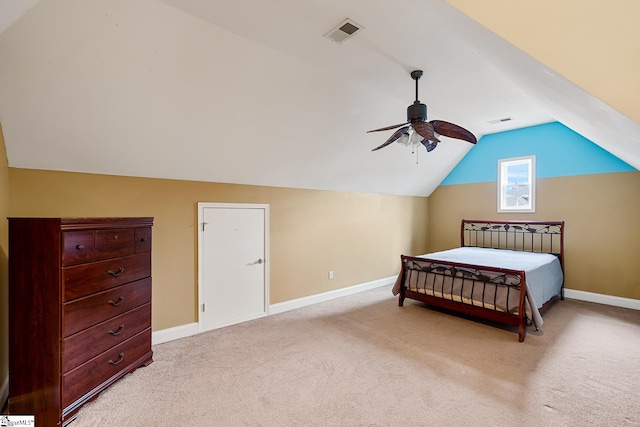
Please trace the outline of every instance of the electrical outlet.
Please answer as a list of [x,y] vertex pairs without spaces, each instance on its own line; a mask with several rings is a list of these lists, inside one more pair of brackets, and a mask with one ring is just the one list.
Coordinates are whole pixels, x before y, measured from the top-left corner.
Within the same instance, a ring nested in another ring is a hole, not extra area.
[[329,280],[333,280],[334,276],[334,272],[333,271],[329,271],[328,274],[328,276]]

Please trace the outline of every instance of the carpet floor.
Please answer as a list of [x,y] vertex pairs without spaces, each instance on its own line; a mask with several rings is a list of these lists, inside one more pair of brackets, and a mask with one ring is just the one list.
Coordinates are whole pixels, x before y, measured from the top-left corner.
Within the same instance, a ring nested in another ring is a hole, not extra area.
[[399,308],[388,286],[373,290],[154,346],[154,363],[127,376],[82,409],[72,427],[109,426],[355,426],[640,426],[640,311],[570,300],[560,301],[546,313],[541,331],[529,330],[525,342],[519,343],[515,331],[434,310],[409,299]]

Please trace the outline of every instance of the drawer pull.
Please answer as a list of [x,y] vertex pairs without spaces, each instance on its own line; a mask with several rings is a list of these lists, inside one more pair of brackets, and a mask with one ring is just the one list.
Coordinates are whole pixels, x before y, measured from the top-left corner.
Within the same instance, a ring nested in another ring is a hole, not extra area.
[[114,272],[112,270],[108,270],[108,274],[114,277],[118,277],[122,275],[123,274],[125,270],[124,267],[120,267],[120,268],[118,271]]
[[85,247],[81,244],[77,244],[79,245],[76,245],[76,249],[79,250],[83,250],[84,248]]
[[124,328],[124,324],[121,324],[117,330],[116,331],[110,330],[109,329],[108,333],[114,336],[118,336],[119,335],[123,332]]
[[124,352],[121,352],[117,361],[109,360],[108,363],[112,365],[117,365],[121,363],[123,361],[124,357]]
[[147,238],[143,237],[139,240],[142,242],[147,242]]
[[124,300],[124,297],[122,296],[120,296],[117,302],[112,301],[114,300],[109,300],[108,303],[113,306],[117,306],[121,305]]

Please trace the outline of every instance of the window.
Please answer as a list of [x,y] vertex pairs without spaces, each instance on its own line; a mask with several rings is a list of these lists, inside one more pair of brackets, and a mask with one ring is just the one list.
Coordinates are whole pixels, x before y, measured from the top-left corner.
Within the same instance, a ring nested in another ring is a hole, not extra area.
[[502,159],[498,161],[498,212],[535,212],[535,156],[527,156],[518,158]]

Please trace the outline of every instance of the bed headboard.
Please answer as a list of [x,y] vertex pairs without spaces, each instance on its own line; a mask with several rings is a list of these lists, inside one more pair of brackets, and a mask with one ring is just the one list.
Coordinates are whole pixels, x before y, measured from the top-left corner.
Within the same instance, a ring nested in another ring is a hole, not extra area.
[[474,247],[481,247],[522,251],[549,253],[558,256],[563,267],[564,231],[564,221],[504,221],[472,220],[462,219],[461,224],[461,246]]

